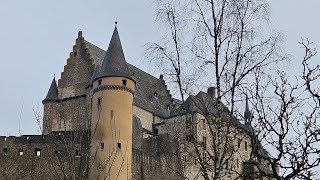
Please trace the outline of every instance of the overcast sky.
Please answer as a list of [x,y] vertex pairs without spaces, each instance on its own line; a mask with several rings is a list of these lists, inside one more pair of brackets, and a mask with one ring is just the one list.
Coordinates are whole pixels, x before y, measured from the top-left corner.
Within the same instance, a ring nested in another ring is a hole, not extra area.
[[[149,0],[126,1],[112,0],[92,0],[88,1],[80,0],[57,0],[53,1],[33,0],[25,1],[11,0],[1,2],[0,11],[0,63],[0,82],[1,86],[0,93],[0,135],[19,135],[19,121],[21,121],[21,134],[32,134],[39,133],[39,128],[34,116],[32,109],[41,110],[43,106],[41,102],[45,97],[54,74],[59,78],[77,36],[77,31],[82,30],[84,38],[105,50],[112,34],[116,18],[119,23],[118,27],[127,61],[150,73],[150,68],[141,60],[146,43],[156,41],[159,30],[154,20],[154,12]],[[303,37],[309,37],[319,48],[320,42],[320,31],[319,14],[320,0],[270,0],[272,11],[271,28],[283,33],[285,38],[284,45],[286,52],[297,58],[301,57],[302,53],[299,49],[298,41]]]

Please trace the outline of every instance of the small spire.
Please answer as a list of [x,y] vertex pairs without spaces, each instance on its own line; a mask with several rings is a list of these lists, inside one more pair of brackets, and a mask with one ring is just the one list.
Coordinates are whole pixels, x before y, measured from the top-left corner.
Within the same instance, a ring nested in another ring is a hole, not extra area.
[[246,94],[246,102],[244,116],[245,121],[246,121],[250,120],[251,116],[251,113],[249,109],[248,97]]
[[43,102],[50,101],[57,101],[58,99],[58,89],[55,78],[55,74],[51,84],[48,92],[46,97],[43,101]]

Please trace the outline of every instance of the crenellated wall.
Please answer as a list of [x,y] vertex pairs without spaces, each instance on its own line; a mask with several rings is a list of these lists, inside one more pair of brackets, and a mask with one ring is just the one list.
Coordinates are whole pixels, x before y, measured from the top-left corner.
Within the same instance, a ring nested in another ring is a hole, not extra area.
[[14,179],[25,180],[40,179],[55,180],[61,178],[72,179],[76,178],[77,179],[86,178],[87,175],[85,170],[87,154],[87,144],[88,132],[56,132],[48,135],[27,135],[19,137],[8,137],[0,136],[0,149],[1,147],[0,156],[0,179]]

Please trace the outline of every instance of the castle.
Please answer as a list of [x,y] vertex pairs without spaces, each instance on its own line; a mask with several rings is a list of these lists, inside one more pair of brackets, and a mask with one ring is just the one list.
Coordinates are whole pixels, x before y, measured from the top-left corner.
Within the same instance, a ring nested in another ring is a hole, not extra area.
[[[231,179],[238,174],[243,174],[250,155],[251,142],[247,134],[251,131],[246,124],[242,124],[228,115],[228,109],[220,103],[218,108],[214,88],[209,88],[207,92],[200,92],[194,96],[189,96],[184,103],[172,97],[162,76],[157,78],[126,62],[116,25],[106,52],[84,39],[81,30],[58,82],[53,79],[47,95],[43,102],[44,109],[42,135],[24,135],[20,137],[0,137],[0,146],[3,150],[0,154],[0,179],[100,179],[137,179],[141,180],[162,179],[175,179],[196,178],[201,179],[201,175],[198,169],[201,164],[197,159],[191,158],[189,149],[185,144],[192,143],[194,138],[205,144],[211,143],[207,135],[208,124],[204,121],[203,109],[209,114],[217,113],[217,108],[222,109],[225,117],[231,121],[238,134],[232,133],[228,135],[236,137],[237,154],[232,155],[229,165],[225,164],[225,179]],[[245,116],[249,116],[247,108]]]

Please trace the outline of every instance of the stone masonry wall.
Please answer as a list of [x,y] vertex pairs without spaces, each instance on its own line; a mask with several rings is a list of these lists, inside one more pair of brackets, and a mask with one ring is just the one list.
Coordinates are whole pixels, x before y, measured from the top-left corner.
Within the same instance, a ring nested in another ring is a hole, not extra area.
[[0,137],[0,145],[1,149],[0,154],[0,179],[11,180],[30,180],[37,179],[41,180],[72,179],[86,179],[87,175],[85,169],[86,164],[87,144],[83,143],[84,139],[88,137],[88,134],[84,132],[80,133],[65,132],[61,133],[58,133],[46,135],[38,135],[15,137]]

